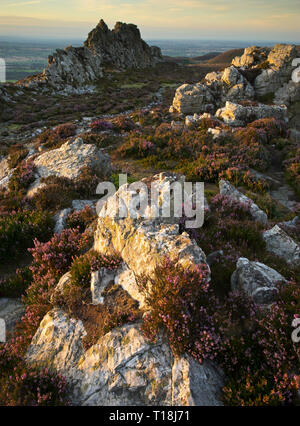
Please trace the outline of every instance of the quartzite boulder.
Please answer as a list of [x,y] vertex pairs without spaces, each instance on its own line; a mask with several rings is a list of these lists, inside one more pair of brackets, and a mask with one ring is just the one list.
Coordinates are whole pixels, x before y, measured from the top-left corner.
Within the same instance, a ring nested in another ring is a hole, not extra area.
[[91,167],[96,168],[98,172],[105,176],[109,177],[111,174],[111,165],[109,156],[92,144],[85,144],[81,138],[76,138],[78,139],[68,141],[59,148],[44,153],[37,157],[34,162],[38,176],[45,178],[50,176],[65,177],[72,179],[75,179],[80,176],[81,172],[84,167]]
[[86,352],[83,348],[82,340],[86,333],[82,322],[68,317],[62,310],[54,309],[45,316],[29,347],[26,358],[28,363],[40,367],[46,366],[57,371],[65,376],[70,387],[71,402],[75,405],[95,406],[110,405],[108,406],[171,405],[222,405],[220,401],[220,393],[223,386],[223,376],[213,363],[206,361],[201,365],[189,357],[174,358],[169,346],[160,336],[154,345],[146,340],[142,332],[140,324],[126,325],[115,329],[104,336]]
[[277,225],[271,229],[264,232],[263,237],[266,243],[266,247],[268,251],[279,257],[283,258],[286,262],[294,266],[300,266],[300,246],[283,230]]
[[287,114],[287,107],[284,105],[279,106],[277,105],[266,105],[262,104],[246,106],[227,101],[225,107],[220,109],[216,113],[216,117],[223,120],[227,125],[233,126],[240,127],[259,119],[273,117],[286,122],[288,121]]
[[260,304],[268,304],[273,303],[278,292],[278,284],[286,281],[284,277],[280,275],[277,271],[259,262],[252,262],[245,258],[240,258],[237,263],[237,268],[231,278],[231,287],[233,291],[243,291],[257,303]]

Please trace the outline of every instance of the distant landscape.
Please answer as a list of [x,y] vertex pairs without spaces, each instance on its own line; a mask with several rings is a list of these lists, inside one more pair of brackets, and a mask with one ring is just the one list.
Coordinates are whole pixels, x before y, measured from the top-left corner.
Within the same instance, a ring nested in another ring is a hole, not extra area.
[[[57,49],[62,49],[69,45],[76,47],[82,45],[83,40],[79,39],[75,40],[45,40],[41,41],[35,40],[27,40],[4,38],[0,38],[0,58],[6,59],[7,69],[7,81],[14,82],[34,74],[41,72],[47,64],[49,56]],[[268,46],[272,46],[275,42],[256,42],[209,40],[146,40],[151,45],[156,45],[161,48],[163,55],[173,58],[181,58],[181,62],[188,64],[189,63],[200,62],[202,56],[205,61],[217,56],[219,54],[234,49],[242,49],[254,44]]]

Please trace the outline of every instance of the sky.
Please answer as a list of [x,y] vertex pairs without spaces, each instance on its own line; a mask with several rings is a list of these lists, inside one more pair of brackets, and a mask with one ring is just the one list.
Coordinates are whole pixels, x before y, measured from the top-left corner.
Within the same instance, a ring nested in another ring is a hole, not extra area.
[[117,21],[137,24],[141,31],[144,39],[209,39],[244,40],[287,41],[300,42],[300,0],[147,0],[0,0],[0,36],[5,36],[51,38],[71,38],[85,39],[88,32],[98,23],[102,17],[111,29]]

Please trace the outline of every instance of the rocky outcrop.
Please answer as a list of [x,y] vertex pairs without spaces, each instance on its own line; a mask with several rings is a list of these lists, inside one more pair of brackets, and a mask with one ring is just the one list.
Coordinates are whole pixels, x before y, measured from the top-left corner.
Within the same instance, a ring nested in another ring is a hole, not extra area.
[[0,298],[0,318],[5,325],[5,334],[9,332],[12,333],[16,324],[16,323],[20,321],[25,312],[25,307],[23,303],[18,299],[4,298]]
[[109,30],[107,26],[103,20],[101,20],[95,29],[90,32],[84,46],[89,49],[90,52],[101,57],[103,66],[112,66],[118,69],[143,68],[150,67],[162,59],[160,48],[154,46],[150,47],[146,42],[142,40],[140,32],[136,25],[117,22],[113,30]]
[[254,95],[254,89],[239,71],[234,66],[226,69],[222,72],[213,72],[206,75],[204,82],[191,85],[186,84],[179,87],[176,91],[172,106],[170,110],[172,112],[178,112],[184,114],[192,114],[197,113],[213,112],[218,108],[224,104],[226,100],[239,101],[249,99],[253,99]]
[[275,103],[279,105],[283,104],[287,105],[300,99],[300,84],[292,82],[292,73],[295,68],[293,66],[293,60],[299,56],[296,47],[292,45],[278,44],[271,48],[264,48],[253,46],[244,50],[244,54],[240,57],[235,58],[232,62],[233,65],[245,71],[248,76],[252,75],[254,79],[253,83],[255,90],[257,96],[262,96],[268,94],[275,94]]
[[237,268],[231,278],[231,285],[232,291],[242,291],[255,301],[255,303],[262,304],[268,304],[273,303],[278,292],[278,284],[286,281],[285,278],[273,269],[259,262],[251,262],[245,258],[240,258],[237,263]]
[[281,229],[277,224],[276,226],[271,229],[264,232],[263,237],[266,243],[266,247],[268,251],[279,257],[283,258],[287,263],[293,266],[299,266],[300,262],[300,247],[292,238],[288,236],[286,232]]
[[15,169],[10,169],[7,158],[5,157],[0,158],[0,187],[8,188],[8,185],[11,177],[12,177],[14,170]]
[[[115,196],[108,199],[100,212],[95,238],[94,249],[99,252],[106,255],[118,253],[127,267],[116,280],[132,297],[140,303],[140,307],[144,307],[144,296],[137,287],[135,277],[145,274],[152,275],[156,267],[160,264],[164,257],[168,256],[171,260],[175,260],[185,267],[201,264],[206,264],[206,257],[204,253],[195,241],[191,240],[187,233],[180,233],[179,218],[172,216],[172,198],[171,202],[171,217],[163,218],[160,211],[158,217],[152,218],[151,207],[147,203],[143,207],[146,211],[141,211],[135,219],[130,211],[130,205],[136,205],[135,198],[137,194],[131,194],[127,185],[122,185]],[[141,184],[147,182],[149,187],[152,183],[159,193],[158,204],[160,210],[166,193],[168,193],[169,183],[178,182],[183,189],[184,177],[164,173],[155,176],[150,180],[142,180]],[[121,216],[119,210],[119,201],[121,201]]]
[[80,176],[83,167],[91,167],[96,168],[98,172],[105,176],[111,176],[111,166],[109,156],[105,154],[94,145],[92,144],[85,144],[81,138],[76,138],[78,139],[68,141],[59,148],[43,153],[34,160],[34,163],[38,177],[46,178],[50,176],[65,177],[71,179],[75,179]]
[[233,66],[227,68],[222,72],[213,72],[206,75],[205,79],[205,83],[210,89],[214,95],[215,103],[216,107],[223,105],[228,100],[237,102],[239,101],[253,99],[254,97],[254,90],[252,86],[244,76],[240,73],[238,69]]
[[192,85],[184,85],[179,87],[176,92],[170,112],[178,112],[184,114],[190,114],[208,112],[215,112],[218,108],[222,108],[227,101],[237,104],[244,100],[252,100],[265,95],[274,96],[276,105],[289,104],[300,100],[300,83],[296,83],[292,81],[293,61],[299,55],[295,46],[280,44],[270,48],[264,48],[253,46],[246,49],[241,57],[236,57],[232,62],[232,66],[227,68],[221,72],[213,72],[206,75],[203,82]]
[[218,406],[222,405],[219,399],[219,389],[223,387],[222,372],[216,366],[214,363],[207,361],[200,365],[195,360],[188,356],[175,359],[172,371],[172,406]]
[[268,219],[266,213],[261,210],[252,200],[243,194],[227,181],[223,180],[219,181],[220,194],[230,198],[231,199],[239,202],[248,206],[249,206],[250,213],[255,220],[261,223],[266,224],[268,223]]
[[56,90],[70,91],[72,89],[79,92],[92,90],[91,84],[103,76],[103,69],[108,66],[119,69],[143,68],[152,66],[162,59],[160,48],[150,47],[141,38],[140,32],[136,26],[132,24],[128,24],[117,22],[113,31],[109,30],[106,24],[101,20],[95,29],[89,33],[88,38],[85,42],[83,47],[75,47],[69,46],[64,50],[58,49],[48,60],[48,66],[42,73],[18,82],[20,86],[34,87],[38,85],[43,85]]
[[243,55],[239,57],[235,57],[232,62],[232,64],[236,67],[248,68],[257,66],[266,61],[270,52],[271,49],[267,47],[262,47],[252,46],[245,49]]
[[117,273],[118,272],[114,270],[110,270],[106,268],[103,267],[99,270],[91,273],[91,287],[92,303],[96,305],[99,304],[104,303],[104,300],[103,293],[106,287],[112,282],[113,282],[114,284]]
[[214,116],[212,114],[206,113],[199,115],[196,113],[193,115],[187,115],[185,118],[185,125],[188,127],[192,127],[196,125],[198,125],[204,120],[215,120]]
[[273,117],[286,122],[288,121],[287,114],[287,107],[284,105],[280,106],[274,105],[267,105],[261,104],[255,105],[245,106],[227,101],[225,107],[220,109],[216,113],[216,117],[223,120],[228,125],[237,127],[244,126],[249,123],[259,119]]
[[300,84],[292,81],[290,81],[284,85],[277,90],[274,97],[274,103],[278,105],[283,105],[281,104],[289,105],[294,103],[300,101]]
[[1,84],[0,82],[0,101],[7,102],[8,102],[12,99],[11,98],[6,89]]
[[63,311],[55,309],[47,314],[43,320],[28,350],[26,360],[31,364],[39,367],[46,366],[54,369],[65,376],[71,389],[71,401],[74,405],[97,406],[107,405],[111,406],[146,405],[221,405],[219,394],[223,384],[222,373],[211,363],[206,361],[201,365],[189,357],[174,358],[170,349],[160,336],[155,344],[149,343],[144,337],[141,330],[140,324],[128,325],[115,329],[104,336],[94,345],[85,352],[82,346],[82,339],[86,333],[81,321],[77,321],[68,317]]
[[291,45],[278,44],[274,46],[271,50],[264,64],[264,68],[262,72],[255,80],[254,86],[257,94],[262,95],[269,93],[276,93],[283,85],[287,83],[291,80],[291,76],[294,69],[292,65],[293,59],[298,58],[298,53],[296,47]]
[[[72,404],[93,406],[110,405],[114,406],[125,405],[182,405],[221,405],[220,394],[223,384],[223,374],[212,361],[204,361],[202,365],[187,355],[175,357],[164,335],[158,335],[156,343],[152,343],[143,336],[140,322],[116,328],[106,334],[86,351],[83,346],[83,340],[86,336],[86,331],[82,322],[69,317],[63,310],[55,308],[46,315],[35,335],[27,352],[26,360],[31,365],[39,367],[47,366],[65,376],[70,388],[70,396]],[[92,303],[98,305],[105,301],[105,288],[109,285],[122,287],[131,297],[139,302],[139,307],[142,312],[149,311],[144,294],[137,284],[137,276],[145,274],[151,275],[166,255],[177,261],[185,267],[205,264],[209,270],[204,253],[188,235],[180,232],[177,218],[169,218],[171,223],[164,222],[159,218],[155,219],[139,217],[134,218],[128,217],[123,218],[117,215],[99,216],[94,248],[103,255],[119,253],[123,262],[117,270],[100,269],[92,273],[91,282]],[[183,177],[169,174],[153,176],[152,181],[160,188],[162,199],[170,182],[184,182]],[[68,272],[60,280],[51,299],[55,306],[55,299],[70,284],[71,276]],[[125,196],[126,184],[117,193],[117,197],[124,197],[124,207],[131,208]],[[102,207],[107,212],[113,212],[113,196]],[[143,180],[149,187],[151,180]]]
[[75,48],[70,46],[63,50],[59,48],[53,55],[48,57],[48,66],[42,73],[19,82],[19,85],[27,87],[35,87],[39,85],[49,86],[57,91],[67,90],[69,88],[84,88],[83,92],[91,90],[90,84],[104,76],[103,75],[102,57],[94,54],[88,48],[84,47]]

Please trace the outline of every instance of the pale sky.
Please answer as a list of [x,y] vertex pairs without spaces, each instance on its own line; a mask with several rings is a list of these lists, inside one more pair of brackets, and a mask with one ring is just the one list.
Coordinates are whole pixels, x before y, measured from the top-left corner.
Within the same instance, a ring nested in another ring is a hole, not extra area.
[[143,37],[147,39],[171,38],[184,39],[202,39],[261,40],[291,41],[300,42],[300,0],[151,0],[0,0],[0,36],[12,36],[72,38],[85,38],[88,32],[103,18],[109,27],[113,27],[114,23],[118,21],[137,24],[141,30]]

